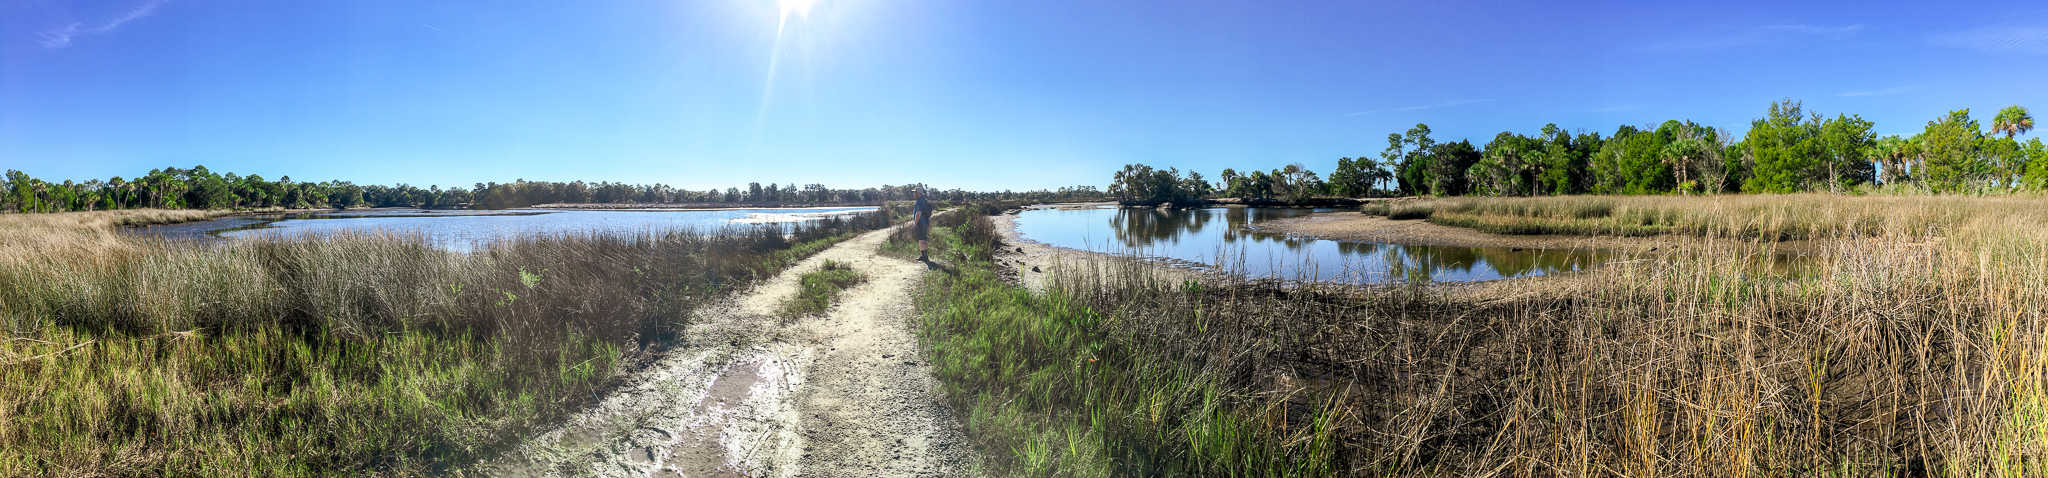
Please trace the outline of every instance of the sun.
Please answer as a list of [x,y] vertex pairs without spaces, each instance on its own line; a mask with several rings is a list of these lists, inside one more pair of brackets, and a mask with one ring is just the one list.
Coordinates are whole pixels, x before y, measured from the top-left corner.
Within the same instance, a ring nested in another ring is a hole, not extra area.
[[816,2],[816,0],[777,0],[782,19],[786,20],[793,15],[807,18],[809,12]]

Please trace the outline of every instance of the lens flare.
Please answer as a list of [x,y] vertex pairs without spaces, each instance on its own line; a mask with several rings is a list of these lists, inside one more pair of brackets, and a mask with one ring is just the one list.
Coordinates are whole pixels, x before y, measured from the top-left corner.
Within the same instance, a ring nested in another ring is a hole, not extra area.
[[767,74],[764,80],[761,103],[757,109],[754,132],[757,144],[764,133],[767,113],[772,101],[776,78],[785,39],[785,32],[793,15],[807,20],[810,12],[818,0],[777,0],[779,13],[774,42],[770,53]]
[[810,10],[815,4],[817,0],[778,0],[778,4],[781,14],[782,22],[786,22],[791,15],[807,17]]

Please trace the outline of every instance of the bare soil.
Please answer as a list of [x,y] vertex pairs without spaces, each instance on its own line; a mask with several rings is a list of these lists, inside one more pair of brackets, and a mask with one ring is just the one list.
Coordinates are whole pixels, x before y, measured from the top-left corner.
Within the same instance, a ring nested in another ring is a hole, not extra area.
[[[490,476],[959,476],[979,473],[980,461],[943,396],[914,335],[912,294],[926,265],[875,254],[890,230],[871,232],[829,248],[726,303],[703,307],[688,328],[684,343],[594,407],[476,470]],[[788,319],[777,314],[782,303],[797,293],[798,275],[818,269],[826,259],[848,264],[869,279],[842,294],[840,303],[823,315]]]

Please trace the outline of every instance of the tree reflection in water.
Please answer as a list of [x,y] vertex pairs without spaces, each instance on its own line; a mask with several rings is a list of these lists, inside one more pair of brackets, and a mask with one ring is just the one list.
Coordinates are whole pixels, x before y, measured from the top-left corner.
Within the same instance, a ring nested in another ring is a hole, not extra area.
[[[1184,210],[1107,208],[1079,210],[1034,209],[1020,214],[1017,227],[1026,238],[1057,246],[1111,253],[1131,253],[1196,262],[1257,276],[1362,282],[1488,280],[1557,273],[1587,268],[1604,260],[1606,254],[1594,251],[1445,247],[1320,240],[1259,230],[1252,227],[1266,221],[1312,214],[1312,210],[1281,208],[1219,208]],[[1108,244],[1089,244],[1090,238],[1114,238]],[[1221,225],[1210,224],[1220,218]]]

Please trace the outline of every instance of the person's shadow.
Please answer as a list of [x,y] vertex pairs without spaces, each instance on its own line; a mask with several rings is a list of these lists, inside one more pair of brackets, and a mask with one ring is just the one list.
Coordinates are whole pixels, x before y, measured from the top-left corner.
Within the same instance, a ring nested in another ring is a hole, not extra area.
[[930,259],[922,261],[928,270],[935,270],[942,271],[950,275],[958,276],[959,272],[958,268],[936,260],[928,260]]

